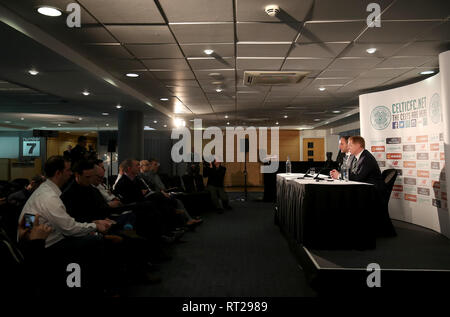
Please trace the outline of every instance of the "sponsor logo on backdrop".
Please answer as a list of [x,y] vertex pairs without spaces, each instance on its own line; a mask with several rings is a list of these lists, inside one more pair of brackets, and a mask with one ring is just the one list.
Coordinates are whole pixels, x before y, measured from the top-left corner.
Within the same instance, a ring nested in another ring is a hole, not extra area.
[[405,194],[404,197],[405,200],[413,202],[417,202],[417,195],[407,194]]
[[403,160],[416,160],[416,153],[414,152],[404,152],[403,155]]
[[403,189],[403,192],[406,193],[415,195],[417,192],[417,190],[415,186],[414,187],[412,186],[407,186],[405,185]]
[[405,169],[404,175],[407,176],[414,176],[415,178],[416,174],[416,170],[410,169]]
[[373,109],[370,116],[370,119],[372,127],[377,130],[383,130],[387,128],[390,124],[391,120],[391,113],[389,109],[387,107],[383,106],[378,106]]
[[404,184],[411,185],[416,185],[416,178],[404,177],[403,180],[404,180]]
[[386,167],[386,162],[384,161],[378,161],[378,164],[380,168],[385,167]]
[[441,152],[440,155],[440,160],[444,160],[443,161],[445,160],[445,156],[444,152]]
[[427,170],[429,167],[429,162],[427,161],[418,161],[416,164],[417,169]]
[[431,169],[435,169],[440,170],[440,163],[438,162],[431,162]]
[[401,152],[402,150],[402,146],[400,145],[388,145],[386,148],[387,151],[390,152]]
[[429,198],[427,198],[420,196],[418,198],[418,203],[422,204],[426,204],[430,205],[431,203],[431,199]]
[[429,144],[425,143],[424,143],[417,144],[417,148],[416,146],[417,151],[426,151],[428,150],[427,145]]
[[417,153],[417,160],[428,160],[429,158],[429,154],[427,153]]
[[427,188],[418,187],[417,189],[417,193],[421,195],[430,196],[430,190],[431,189]]
[[440,153],[438,152],[431,152],[430,155],[431,156],[430,159],[435,160],[440,160]]
[[375,153],[376,152],[385,152],[385,146],[372,146],[371,148],[371,152]]
[[432,180],[431,183],[432,183],[432,187],[436,189],[440,189],[440,182],[438,181]]
[[394,199],[400,199],[402,198],[402,194],[399,192],[392,192],[391,198]]
[[404,161],[403,163],[403,167],[408,168],[416,168],[416,162],[414,161]]
[[401,144],[402,142],[402,141],[401,137],[393,137],[391,138],[386,138],[386,144]]
[[439,143],[432,143],[434,144],[430,144],[430,151],[438,151],[440,150],[440,146]]
[[395,168],[400,166],[400,161],[395,160],[393,161],[389,161],[388,163],[388,167],[391,168]]
[[438,207],[436,208],[441,208],[441,200],[436,199],[432,199],[432,202],[433,206]]
[[415,145],[413,144],[409,144],[407,145],[403,145],[403,151],[406,152],[412,151],[413,153],[416,149],[415,150]]
[[387,153],[386,155],[386,159],[391,160],[401,160],[402,158],[402,154],[400,153]]
[[397,179],[396,179],[394,184],[401,185],[403,184],[403,178],[401,177],[397,177]]
[[399,192],[403,192],[403,185],[394,185],[392,190],[395,191]]
[[418,177],[422,177],[429,178],[430,177],[430,173],[429,171],[419,170],[417,171],[417,175]]
[[435,124],[437,124],[441,122],[442,120],[442,114],[441,109],[440,98],[439,94],[435,93],[432,97],[430,103],[429,109],[431,121]]
[[417,180],[417,185],[420,186],[429,186],[429,179],[423,178],[421,178]]
[[407,137],[403,137],[403,141],[405,141],[402,143],[415,143],[416,138],[414,137],[416,136],[405,136]]
[[439,142],[439,134],[430,134],[429,137],[429,141],[430,143],[435,142]]
[[439,172],[431,171],[430,178],[436,180],[445,180],[445,175],[443,178],[443,173]]
[[416,143],[419,143],[428,142],[428,136],[426,135],[422,136],[417,136],[416,139]]
[[374,153],[374,157],[378,160],[384,159],[384,153]]

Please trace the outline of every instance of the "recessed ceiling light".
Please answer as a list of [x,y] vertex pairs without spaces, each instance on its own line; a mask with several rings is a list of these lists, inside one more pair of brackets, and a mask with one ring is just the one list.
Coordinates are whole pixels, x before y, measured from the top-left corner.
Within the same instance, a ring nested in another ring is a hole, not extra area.
[[164,125],[165,129],[167,126],[165,123]]
[[219,93],[223,91],[222,89],[218,88],[217,87],[216,92],[218,92]]
[[230,122],[227,122],[227,125],[230,125]]
[[156,124],[158,121],[154,120],[153,122]]
[[79,121],[83,120],[83,118],[79,117],[78,119]]
[[102,115],[104,116],[108,116],[110,114],[106,112],[103,112]]
[[34,69],[32,69],[28,71],[30,75],[32,75],[34,76],[40,73],[36,70]]
[[315,121],[317,122],[322,120],[318,119],[314,119],[314,121]]
[[161,101],[167,101],[170,99],[166,98],[160,98]]
[[85,96],[91,95],[90,94],[90,92],[88,91],[84,91],[81,93]]
[[61,127],[61,124],[58,124],[58,127]]
[[327,89],[324,87],[320,87],[319,89],[320,91],[324,91]]
[[117,109],[121,109],[123,107],[120,105],[116,105],[116,106]]
[[286,115],[284,115],[285,120],[287,118],[289,117]]
[[109,123],[106,123],[106,126],[109,127]]
[[209,73],[208,76],[213,77],[217,77],[222,75],[223,74],[216,72],[212,72],[214,73]]
[[224,83],[221,81],[213,81],[212,84],[215,85],[220,85]]
[[279,125],[279,122],[274,123],[277,125]]
[[26,119],[23,117],[21,117],[20,120],[22,120],[22,121]]
[[335,110],[331,112],[337,114],[340,113],[342,112],[338,110]]
[[225,119],[228,119],[228,115],[225,115]]
[[428,70],[430,71],[425,71],[419,73],[422,75],[426,75],[433,74],[436,72],[432,70]]
[[37,11],[41,14],[47,16],[55,17],[63,15],[62,14],[62,12],[58,9],[54,7],[46,6],[42,6],[37,9]]
[[378,50],[375,48],[370,48],[366,50],[367,53],[372,54],[376,52]]
[[139,77],[139,74],[135,73],[127,73],[126,76],[128,77],[135,78]]
[[214,50],[210,49],[205,49],[204,52],[205,54],[210,55],[214,53]]

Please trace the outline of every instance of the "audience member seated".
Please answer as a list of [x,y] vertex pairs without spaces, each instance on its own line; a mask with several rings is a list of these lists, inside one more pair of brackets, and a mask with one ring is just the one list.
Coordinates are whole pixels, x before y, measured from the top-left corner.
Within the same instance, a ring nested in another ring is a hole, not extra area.
[[223,213],[224,208],[231,209],[231,208],[227,194],[224,189],[224,179],[226,171],[226,168],[219,163],[216,159],[212,162],[208,163],[205,162],[203,166],[203,177],[208,177],[207,185],[207,189],[210,193],[212,202],[218,213]]
[[177,213],[185,217],[186,225],[190,226],[198,224],[202,222],[202,219],[193,219],[188,212],[183,204],[181,200],[174,197],[169,193],[164,184],[161,180],[158,174],[158,170],[160,165],[158,161],[154,159],[149,160],[144,160],[140,162],[140,169],[141,173],[140,175],[144,181],[149,187],[149,190],[153,190],[161,193],[168,199],[175,200],[176,204]]
[[31,195],[45,180],[45,179],[42,175],[38,175],[33,177],[30,183],[24,188],[18,191],[13,193],[8,196],[8,203],[17,207],[18,207],[22,208],[28,199]]

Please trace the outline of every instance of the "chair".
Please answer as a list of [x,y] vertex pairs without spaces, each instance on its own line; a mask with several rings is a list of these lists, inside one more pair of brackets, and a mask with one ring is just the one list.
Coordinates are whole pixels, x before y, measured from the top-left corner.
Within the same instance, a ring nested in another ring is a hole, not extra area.
[[399,172],[395,169],[387,169],[382,172],[382,178],[385,184],[386,188],[383,206],[384,210],[380,215],[379,222],[379,228],[378,226],[380,236],[389,237],[393,237],[397,235],[393,225],[389,216],[389,210],[388,205],[391,193],[396,179]]
[[398,173],[396,169],[387,169],[382,172],[382,178],[386,186],[386,194],[385,199],[387,204],[389,201],[392,190],[397,177],[397,175]]

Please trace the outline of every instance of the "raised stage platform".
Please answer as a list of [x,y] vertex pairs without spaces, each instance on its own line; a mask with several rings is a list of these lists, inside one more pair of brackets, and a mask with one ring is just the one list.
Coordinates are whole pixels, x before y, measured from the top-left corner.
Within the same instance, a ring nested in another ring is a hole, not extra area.
[[[377,249],[364,251],[348,250],[315,250],[296,245],[290,240],[291,246],[311,285],[320,295],[331,296],[349,294],[357,295],[364,294],[400,294],[427,295],[433,293],[439,294],[441,289],[447,287],[450,283],[450,240],[442,235],[428,229],[408,223],[393,220],[398,236],[393,238],[377,238]],[[382,288],[368,288],[367,283],[367,278],[372,272],[367,272],[367,266],[371,263],[377,263],[381,269],[380,279]]]

